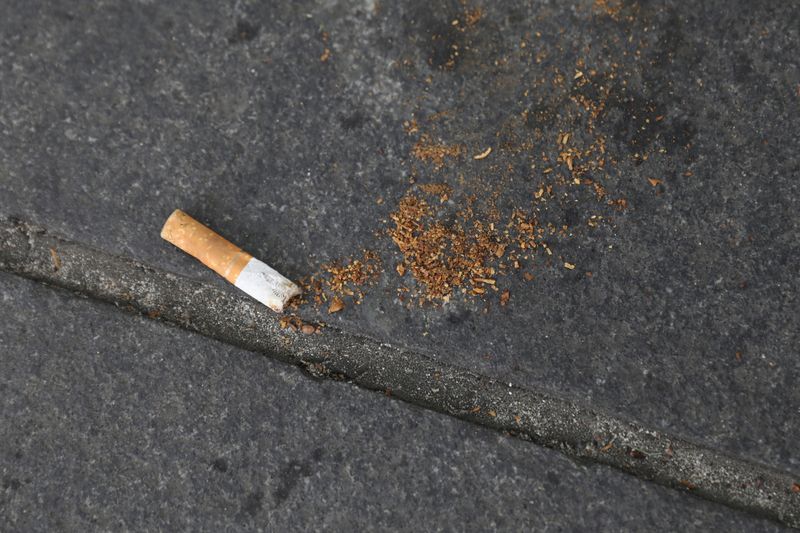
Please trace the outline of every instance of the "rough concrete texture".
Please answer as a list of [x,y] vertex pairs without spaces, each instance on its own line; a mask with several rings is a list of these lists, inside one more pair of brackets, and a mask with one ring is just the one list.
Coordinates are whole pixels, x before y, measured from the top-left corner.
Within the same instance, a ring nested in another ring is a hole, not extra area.
[[[570,78],[578,59],[603,72],[617,62],[625,82],[597,125],[618,163],[606,185],[628,199],[628,209],[614,217],[614,225],[551,244],[580,267],[574,273],[537,259],[533,284],[507,277],[512,298],[504,309],[460,298],[439,309],[409,309],[395,299],[398,280],[387,274],[359,306],[327,319],[350,331],[432,353],[444,361],[532,387],[544,387],[741,456],[795,471],[800,465],[793,436],[800,433],[797,275],[798,247],[798,70],[796,58],[800,9],[791,2],[624,2],[618,12],[593,9],[590,3],[474,2],[484,15],[466,34],[446,29],[465,9],[459,2],[49,2],[5,1],[0,28],[0,212],[23,216],[77,240],[216,284],[213,275],[156,238],[162,222],[175,206],[187,210],[294,278],[316,271],[322,261],[378,249],[390,271],[398,257],[387,237],[376,234],[415,174],[419,183],[457,180],[457,175],[494,174],[465,156],[437,170],[410,155],[417,136],[406,134],[402,123],[417,117],[423,130],[448,143],[462,143],[475,150],[530,133],[517,118],[527,110],[546,140],[570,126],[560,91],[535,87],[535,80],[558,69]],[[495,150],[490,161],[504,169],[512,164],[510,192],[530,196],[542,169],[530,172],[511,150]],[[563,212],[564,220],[585,217],[595,204],[580,202]],[[463,51],[455,60],[448,45]],[[663,180],[653,188],[646,177]]]
[[0,277],[0,318],[3,323],[0,393],[0,527],[3,531],[176,530],[207,531],[232,530],[299,531],[322,530],[535,530],[548,531],[592,530],[637,531],[710,529],[780,531],[780,526],[599,466],[576,464],[559,453],[341,383],[309,380],[301,371],[239,349],[2,273]]

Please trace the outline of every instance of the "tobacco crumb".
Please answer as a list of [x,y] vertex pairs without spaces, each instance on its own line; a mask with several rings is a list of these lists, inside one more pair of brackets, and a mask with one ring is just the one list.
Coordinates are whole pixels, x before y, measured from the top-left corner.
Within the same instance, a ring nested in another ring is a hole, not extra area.
[[480,153],[473,156],[474,161],[475,160],[480,160],[484,159],[490,155],[492,151],[492,147],[488,147],[487,149]]
[[496,417],[497,415],[496,411],[494,410],[490,410],[486,413],[491,417]]
[[662,180],[654,178],[647,178],[647,179],[651,186],[655,187],[661,184],[662,184]]
[[294,315],[288,315],[286,316],[282,316],[279,320],[279,326],[283,329],[290,329],[293,331],[298,331],[301,327],[303,325],[303,321],[298,317]]
[[309,324],[303,324],[301,328],[301,332],[307,335],[308,335],[312,334],[316,332],[316,329],[313,325]]
[[643,452],[639,450],[635,449],[627,448],[626,451],[627,455],[628,455],[633,458],[638,460],[642,460],[646,459],[647,455]]
[[50,252],[51,258],[53,265],[54,271],[59,271],[62,265],[61,260],[57,252],[54,248],[49,248]]
[[479,22],[482,19],[483,15],[481,8],[477,7],[479,8],[474,8],[470,10],[466,10],[464,14],[465,16],[465,24],[468,26],[473,26]]
[[409,135],[416,133],[419,131],[418,123],[417,123],[416,119],[412,119],[408,121],[404,121],[403,126],[405,132]]
[[791,489],[793,493],[800,493],[800,484],[798,483],[793,483],[792,487]]
[[508,302],[510,298],[510,291],[507,289],[502,292],[502,293],[500,297],[500,304],[501,306],[505,306]]
[[331,314],[338,312],[345,308],[345,305],[342,299],[337,296],[334,296],[328,308],[328,313]]
[[323,52],[320,57],[320,61],[322,62],[326,62],[330,59],[331,55],[331,52],[329,48],[325,48]]

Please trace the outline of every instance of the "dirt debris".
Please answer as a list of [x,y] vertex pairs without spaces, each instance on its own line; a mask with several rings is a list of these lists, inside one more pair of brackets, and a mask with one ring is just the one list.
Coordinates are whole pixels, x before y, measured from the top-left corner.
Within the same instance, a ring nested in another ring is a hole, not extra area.
[[328,308],[328,313],[331,314],[338,312],[344,309],[345,305],[342,299],[338,296],[334,296],[331,300],[330,304]]
[[[400,303],[440,306],[453,300],[496,299],[500,308],[511,304],[508,276],[519,276],[528,283],[537,279],[534,271],[577,270],[580,263],[583,280],[598,276],[589,259],[570,247],[573,240],[586,238],[592,232],[612,232],[618,216],[630,207],[624,193],[631,185],[618,166],[620,162],[639,165],[666,151],[661,147],[640,142],[638,130],[670,120],[663,110],[648,102],[630,118],[642,127],[633,132],[635,151],[622,151],[619,136],[607,127],[623,103],[630,107],[630,94],[627,87],[632,72],[627,70],[624,47],[611,44],[618,54],[599,59],[588,48],[584,57],[578,56],[570,69],[554,66],[549,56],[562,52],[543,43],[542,32],[534,31],[521,42],[516,56],[498,58],[493,66],[502,71],[507,61],[518,61],[541,66],[534,77],[518,88],[520,96],[510,103],[505,118],[492,123],[493,133],[477,116],[474,130],[463,120],[476,112],[459,99],[451,109],[416,107],[401,125],[411,144],[406,175],[408,188],[400,194],[381,196],[377,204],[386,206],[388,216],[379,234],[391,239],[378,245],[382,259],[393,266],[384,271],[377,253],[373,257],[375,268],[365,268],[366,259],[327,265],[304,285],[316,306],[331,308],[332,298],[338,297],[346,307],[361,303],[364,288],[384,274],[390,277]],[[470,9],[464,1],[462,12],[456,13],[443,35],[464,33],[484,17],[480,9]],[[633,12],[617,0],[597,0],[592,17],[628,18]],[[645,180],[662,194],[666,177]],[[459,55],[467,38],[446,54]],[[430,74],[419,82],[430,83]]]
[[510,293],[509,289],[505,289],[501,294],[499,302],[501,306],[505,306],[508,302],[510,298]]
[[423,134],[414,146],[412,150],[413,155],[419,160],[433,164],[436,169],[440,169],[444,166],[446,158],[457,158],[465,153],[465,149],[462,145],[456,144],[449,145],[434,141],[429,135]]
[[496,290],[496,276],[500,269],[499,263],[505,254],[507,260],[514,255],[504,253],[510,242],[509,238],[493,224],[475,219],[470,209],[455,209],[429,200],[440,188],[420,187],[404,196],[399,202],[398,207],[390,216],[393,226],[387,232],[404,258],[397,268],[398,273],[410,273],[417,286],[413,288],[406,286],[400,288],[401,295],[410,292],[420,303],[449,301],[454,291],[458,290],[464,293],[485,294],[487,286]]
[[473,156],[474,161],[475,160],[481,160],[486,158],[490,155],[492,151],[492,147],[488,147],[487,149]]
[[336,313],[346,308],[348,301],[355,305],[359,305],[363,299],[365,288],[375,283],[383,271],[381,258],[374,251],[364,250],[361,257],[334,261],[322,265],[319,271],[315,274],[297,281],[303,290],[303,296],[290,302],[295,309],[305,303],[310,303],[319,308],[326,306],[329,313]]
[[305,322],[299,317],[293,314],[282,315],[279,320],[279,324],[281,328],[303,333],[303,334],[310,335],[321,331],[322,325]]

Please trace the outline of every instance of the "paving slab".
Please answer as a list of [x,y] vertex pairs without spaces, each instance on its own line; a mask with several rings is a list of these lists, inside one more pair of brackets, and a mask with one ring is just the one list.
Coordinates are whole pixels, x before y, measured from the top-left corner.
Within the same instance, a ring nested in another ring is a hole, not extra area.
[[342,383],[313,380],[299,369],[160,323],[4,273],[0,275],[0,319],[4,325],[0,339],[0,441],[0,527],[3,531],[94,530],[304,531],[315,530],[477,531],[533,529],[545,531],[600,530],[646,531],[679,529],[692,531],[720,527],[732,530],[781,531],[779,525],[600,466],[576,463],[562,454]]

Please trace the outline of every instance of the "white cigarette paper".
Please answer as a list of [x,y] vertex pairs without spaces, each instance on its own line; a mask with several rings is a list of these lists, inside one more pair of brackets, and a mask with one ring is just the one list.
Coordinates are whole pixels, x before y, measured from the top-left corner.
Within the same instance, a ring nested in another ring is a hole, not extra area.
[[163,238],[197,259],[253,298],[277,312],[282,312],[285,305],[292,298],[302,293],[300,288],[268,265],[252,256],[180,210],[175,210],[166,222],[161,232]]
[[283,276],[267,264],[253,257],[249,261],[237,278],[234,285],[258,301],[266,305],[277,312],[281,312],[288,301],[301,293],[301,289],[295,284]]

